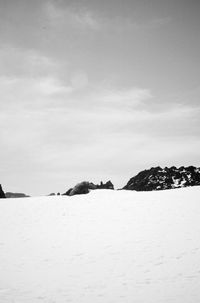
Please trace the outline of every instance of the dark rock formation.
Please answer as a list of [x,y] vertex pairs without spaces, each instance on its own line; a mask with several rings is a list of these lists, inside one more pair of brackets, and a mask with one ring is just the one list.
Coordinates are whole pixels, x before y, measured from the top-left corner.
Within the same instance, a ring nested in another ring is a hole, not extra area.
[[79,183],[75,186],[67,191],[65,194],[66,195],[72,196],[74,195],[81,194],[85,194],[89,193],[89,190],[92,189],[96,189],[96,186],[92,183],[86,181],[82,181],[84,182]]
[[71,191],[72,191],[73,188],[69,188],[71,189],[68,189],[66,193],[62,194],[65,195],[69,196]]
[[114,187],[111,181],[106,182],[105,185],[102,181],[100,184],[101,185],[96,185],[90,182],[84,181],[80,183],[79,183],[74,187],[69,189],[64,195],[72,196],[74,195],[81,194],[85,194],[89,193],[90,190],[99,189],[114,189]]
[[145,191],[160,190],[177,188],[191,186],[200,185],[200,169],[193,166],[186,167],[182,166],[179,168],[173,166],[169,168],[154,167],[148,170],[140,171],[135,177],[131,178],[127,184],[123,189],[141,191]]
[[2,188],[1,183],[0,185],[0,198],[6,198],[5,194]]
[[97,187],[97,189],[114,189],[114,187],[111,181],[106,182],[105,185],[101,180],[100,185],[96,185]]
[[18,198],[31,197],[23,193],[18,193],[6,192],[5,196],[6,194],[6,198]]

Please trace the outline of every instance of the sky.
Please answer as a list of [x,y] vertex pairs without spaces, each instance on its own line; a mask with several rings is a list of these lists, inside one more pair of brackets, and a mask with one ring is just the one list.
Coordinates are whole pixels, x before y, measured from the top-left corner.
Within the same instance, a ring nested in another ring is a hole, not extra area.
[[128,180],[142,170],[155,166],[200,166],[199,152],[200,148],[200,57],[200,1],[186,0],[66,0],[0,0],[0,141],[1,145],[0,168],[0,181],[4,191],[21,192],[32,195],[44,195],[53,192],[63,192],[80,181],[86,180],[96,183],[111,180],[117,189],[124,186]]

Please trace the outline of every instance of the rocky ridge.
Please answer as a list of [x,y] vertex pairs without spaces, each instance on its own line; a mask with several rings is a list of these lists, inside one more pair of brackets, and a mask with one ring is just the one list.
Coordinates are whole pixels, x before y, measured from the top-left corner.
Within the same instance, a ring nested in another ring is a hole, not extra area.
[[122,188],[127,190],[146,191],[159,190],[179,188],[184,187],[191,186],[200,185],[200,169],[193,166],[184,167],[184,166],[177,168],[173,166],[169,168],[167,167],[163,168],[159,167],[154,167],[150,169],[142,171],[128,181],[128,183]]

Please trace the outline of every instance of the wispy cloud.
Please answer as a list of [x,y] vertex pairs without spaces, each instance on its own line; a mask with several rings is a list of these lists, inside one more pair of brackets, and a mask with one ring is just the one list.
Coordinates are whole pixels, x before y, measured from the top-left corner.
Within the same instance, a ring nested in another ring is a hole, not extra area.
[[14,47],[10,45],[3,45],[0,50],[0,75],[4,76],[21,78],[19,77],[41,77],[57,73],[59,70],[59,62],[35,50],[31,49],[26,49]]
[[50,1],[46,3],[45,2],[44,10],[49,21],[53,26],[63,26],[69,24],[74,27],[80,29],[84,30],[85,29],[98,30],[102,27],[98,20],[91,11],[85,9],[77,10],[72,9],[72,7],[68,6],[62,7],[55,3],[55,2]]
[[100,95],[96,96],[96,99],[105,104],[114,107],[118,106],[129,107],[134,107],[140,104],[144,101],[150,99],[152,96],[151,91],[147,89],[143,89],[135,87],[132,88],[124,90],[110,90],[104,91],[102,95]]
[[170,17],[153,18],[153,19],[143,21],[137,20],[133,17],[129,16],[130,17],[117,15],[113,17],[95,13],[95,12],[85,7],[80,5],[79,8],[68,5],[62,5],[62,6],[58,3],[52,1],[48,1],[44,6],[44,11],[51,25],[61,29],[66,27],[68,25],[79,30],[88,30],[99,31],[123,32],[134,30],[154,29],[159,28],[167,24],[171,21]]
[[11,106],[17,107],[30,106],[42,106],[50,101],[49,98],[63,93],[65,96],[73,91],[75,87],[70,83],[66,84],[60,77],[61,65],[64,70],[65,67],[51,58],[44,55],[33,50],[27,50],[11,47],[7,45],[3,47],[0,51],[0,106],[5,108]]

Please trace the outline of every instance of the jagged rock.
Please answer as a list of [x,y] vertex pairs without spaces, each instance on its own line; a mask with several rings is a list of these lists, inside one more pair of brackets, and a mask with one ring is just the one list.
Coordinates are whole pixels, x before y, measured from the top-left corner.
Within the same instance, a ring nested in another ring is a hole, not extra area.
[[193,166],[186,167],[182,166],[179,168],[173,166],[169,168],[154,167],[148,170],[140,171],[135,177],[131,178],[127,184],[123,189],[133,190],[140,191],[145,191],[158,190],[178,188],[182,187],[200,185],[200,169]]
[[5,194],[2,188],[1,183],[0,185],[0,198],[6,198]]
[[23,193],[18,193],[6,192],[5,196],[6,194],[6,198],[18,198],[29,197],[31,197]]
[[100,185],[97,185],[97,189],[114,189],[114,186],[110,180],[104,184],[101,180]]
[[90,190],[99,189],[114,189],[114,187],[111,181],[106,182],[105,185],[102,181],[99,186],[87,181],[82,181],[84,182],[79,183],[74,187],[69,189],[64,195],[72,196],[74,195],[81,194],[85,194],[89,193]]

